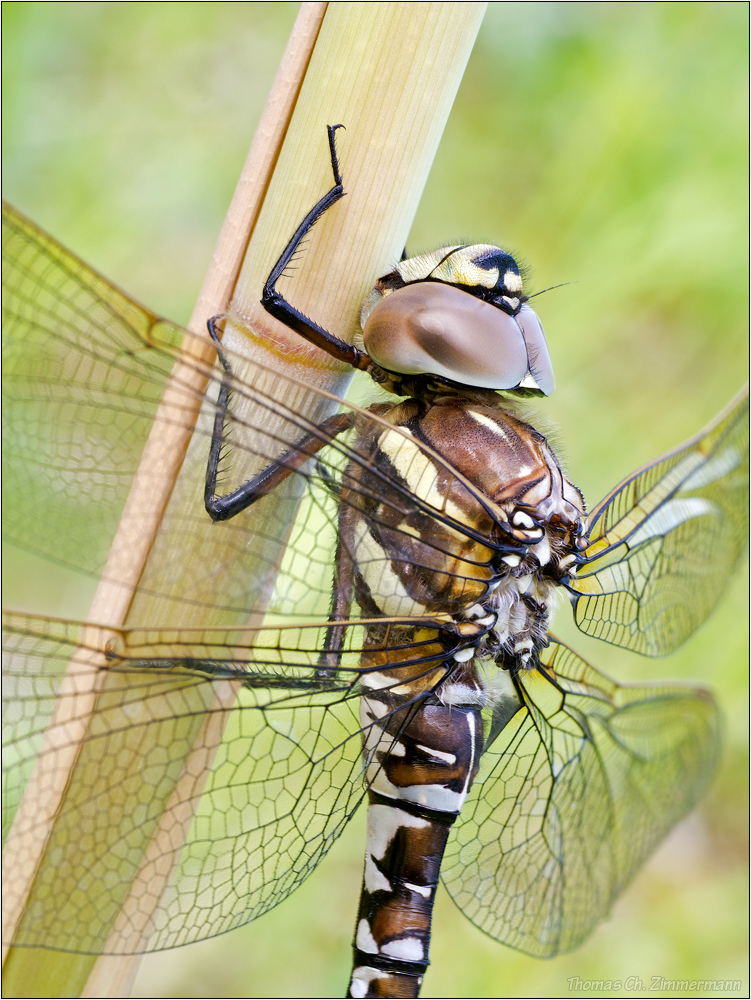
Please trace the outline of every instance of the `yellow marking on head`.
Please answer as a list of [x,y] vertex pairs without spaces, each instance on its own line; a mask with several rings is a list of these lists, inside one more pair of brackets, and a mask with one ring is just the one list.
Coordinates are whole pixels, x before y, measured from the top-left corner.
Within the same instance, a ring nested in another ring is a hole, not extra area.
[[429,276],[446,256],[459,249],[460,245],[441,248],[426,254],[416,256],[400,262],[396,265],[395,269],[406,283],[424,280]]
[[500,278],[500,272],[498,268],[487,269],[477,266],[474,262],[474,258],[478,256],[478,247],[472,247],[457,250],[448,257],[432,272],[432,276],[447,283],[469,286],[477,286],[487,288],[495,288]]
[[503,283],[506,289],[511,292],[522,290],[522,279],[518,274],[510,270],[507,270],[504,275],[503,279]]

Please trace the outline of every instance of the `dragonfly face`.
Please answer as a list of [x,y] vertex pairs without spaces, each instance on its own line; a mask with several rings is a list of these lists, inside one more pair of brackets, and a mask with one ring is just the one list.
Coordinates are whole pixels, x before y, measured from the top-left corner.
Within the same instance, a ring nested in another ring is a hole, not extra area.
[[[214,386],[213,426],[197,428],[198,444],[210,454],[205,501],[217,524],[217,547],[203,553],[193,602],[185,600],[185,619],[100,632],[66,622],[9,614],[6,641],[10,720],[18,751],[11,763],[8,853],[13,865],[40,821],[19,804],[19,790],[47,766],[59,773],[60,713],[80,719],[85,733],[49,838],[56,864],[14,932],[17,943],[86,951],[136,951],[182,943],[251,919],[281,900],[312,870],[366,794],[370,829],[356,936],[351,995],[415,995],[427,961],[430,917],[442,853],[442,880],[469,918],[499,940],[541,957],[574,947],[586,936],[661,837],[707,788],[717,755],[717,715],[706,691],[673,685],[620,687],[548,633],[549,605],[556,590],[570,594],[580,629],[647,654],[675,649],[710,612],[743,544],[746,471],[744,396],[695,439],[624,480],[589,516],[545,439],[486,383],[460,379],[475,362],[452,354],[449,376],[413,358],[431,337],[415,337],[407,295],[449,291],[440,308],[454,317],[477,303],[491,310],[500,342],[525,346],[526,371],[501,369],[516,389],[552,387],[552,373],[529,348],[538,335],[506,258],[487,287],[507,309],[420,271],[418,280],[382,292],[409,273],[409,260],[397,266],[366,317],[363,348],[352,348],[295,311],[274,289],[284,254],[264,289],[266,306],[311,340],[407,396],[363,411],[348,405],[319,425],[303,421],[259,366],[243,381],[235,377],[240,361],[219,347],[222,368],[205,370]],[[130,482],[129,456],[142,443],[175,353],[175,333],[110,287],[11,209],[4,218],[9,339],[7,457],[19,497],[49,473],[43,457],[53,451],[75,490],[98,496],[96,508],[117,523]],[[238,571],[222,595],[208,587],[222,537],[242,554],[287,536],[291,543],[263,621],[254,616],[270,583]],[[42,524],[33,544],[39,551],[91,572],[105,560],[89,514],[71,507],[72,541]],[[194,505],[165,513],[164,528],[178,551],[202,537],[206,515]],[[233,450],[251,459],[259,470],[225,496],[216,496],[228,429]],[[198,597],[213,604],[220,624],[190,629]],[[94,328],[82,303],[100,304],[106,292],[112,323]],[[244,509],[256,503],[270,515],[251,538]],[[181,386],[169,419],[181,422],[193,392]],[[377,355],[385,329],[403,341],[397,355]],[[81,384],[105,369],[94,399],[81,405]],[[259,407],[264,419],[250,424],[242,414],[245,401]],[[19,539],[26,524],[10,512],[8,534]],[[464,276],[469,263],[441,259],[452,275]],[[165,572],[158,595],[178,604]],[[335,184],[323,209],[342,194],[335,160]],[[137,782],[127,769],[136,753]]]
[[[490,245],[444,247],[431,253],[404,260],[378,282],[364,303],[361,313],[364,346],[370,357],[388,372],[414,376],[431,372],[453,384],[510,390],[548,396],[555,386],[543,328],[533,311],[525,305],[518,265],[508,253]],[[390,387],[398,392],[398,380],[391,379]]]

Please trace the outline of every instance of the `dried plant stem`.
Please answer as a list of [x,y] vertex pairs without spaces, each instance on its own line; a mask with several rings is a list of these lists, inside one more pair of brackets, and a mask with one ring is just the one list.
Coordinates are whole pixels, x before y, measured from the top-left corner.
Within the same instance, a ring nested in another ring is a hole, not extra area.
[[[232,291],[225,342],[236,352],[336,392],[345,377],[338,365],[268,317],[259,306],[261,283],[297,222],[331,184],[325,125],[344,123],[340,154],[347,196],[318,223],[293,286],[296,306],[344,339],[352,339],[359,306],[373,279],[399,257],[484,10],[484,4],[304,3],[191,321],[191,329],[200,334],[208,317],[225,310]],[[90,611],[90,620],[115,629],[122,625],[244,625],[230,614],[201,621],[195,610],[195,566],[207,553],[229,568],[236,555],[207,528],[188,544],[179,539],[180,569],[175,576],[175,540],[159,533],[169,514],[201,505],[206,453],[206,438],[186,430],[185,398],[195,399],[196,416],[213,348],[191,339],[186,357],[178,360],[144,454],[103,579]],[[32,776],[7,845],[9,935],[51,879],[50,871],[66,856],[66,871],[86,864],[84,849],[61,818],[63,804],[92,793],[102,769],[84,738],[91,717],[108,688],[96,657],[78,657],[75,719],[54,717],[46,745],[62,746]],[[178,736],[187,749],[181,776],[165,792],[161,803],[164,821],[143,830],[142,861],[129,889],[126,885],[101,949],[107,952],[124,919],[141,936],[131,941],[135,951],[148,947],[149,917],[171,872],[161,859],[178,853],[235,693],[228,683],[207,705],[197,697]],[[73,996],[110,997],[126,995],[136,969],[133,957],[94,957],[11,949],[6,965],[6,996]],[[137,769],[149,747],[167,738],[159,723],[140,730],[137,748],[123,718],[119,768]],[[150,712],[167,716],[170,691],[142,694]],[[119,817],[133,802],[113,800],[108,814],[116,837]],[[54,889],[68,905],[72,888],[60,877]],[[259,554],[258,574],[266,572],[278,555]],[[302,397],[298,405],[307,417],[318,418],[318,410]],[[258,510],[258,531],[264,534],[264,510]],[[172,599],[163,598],[166,573]],[[131,692],[129,715],[140,692]],[[249,410],[241,416],[251,426],[254,418]],[[194,605],[188,622],[183,608]]]

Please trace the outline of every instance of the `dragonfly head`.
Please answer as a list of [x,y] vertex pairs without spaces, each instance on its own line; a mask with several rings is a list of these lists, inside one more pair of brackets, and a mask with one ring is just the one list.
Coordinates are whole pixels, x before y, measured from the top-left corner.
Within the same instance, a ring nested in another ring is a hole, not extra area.
[[378,281],[362,307],[363,344],[370,358],[386,371],[407,375],[433,375],[454,385],[511,391],[521,395],[549,395],[554,389],[554,376],[542,326],[535,312],[526,304],[520,270],[513,256],[497,247],[486,245],[445,247],[431,253],[404,260]]

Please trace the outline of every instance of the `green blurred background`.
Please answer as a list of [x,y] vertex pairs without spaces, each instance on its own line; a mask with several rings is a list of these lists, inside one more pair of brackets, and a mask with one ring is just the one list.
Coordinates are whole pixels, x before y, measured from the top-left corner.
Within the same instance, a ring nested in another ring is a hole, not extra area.
[[[559,389],[536,409],[591,506],[626,473],[700,429],[747,379],[747,4],[738,3],[491,3],[409,238],[410,253],[460,241],[497,242],[518,253],[531,268],[533,290],[570,281],[534,302],[548,333]],[[298,7],[287,3],[4,3],[3,10],[4,196],[141,301],[182,323],[187,319]],[[663,662],[643,660],[577,634],[566,607],[559,610],[555,630],[590,661],[619,679],[701,677],[715,690],[726,719],[726,754],[718,780],[704,806],[673,833],[587,944],[573,954],[542,963],[503,948],[474,929],[443,893],[439,896],[425,997],[558,997],[570,994],[569,981],[641,979],[645,989],[610,989],[602,995],[655,995],[651,978],[741,980],[741,990],[713,991],[716,996],[748,995],[746,952],[746,686],[748,602],[745,564],[716,615],[683,650]],[[133,994],[142,997],[333,997],[344,991],[360,876],[364,817],[360,817],[298,894],[254,924],[215,940],[145,959]],[[72,613],[69,598],[35,583],[32,603]]]

